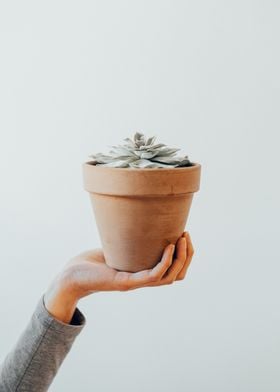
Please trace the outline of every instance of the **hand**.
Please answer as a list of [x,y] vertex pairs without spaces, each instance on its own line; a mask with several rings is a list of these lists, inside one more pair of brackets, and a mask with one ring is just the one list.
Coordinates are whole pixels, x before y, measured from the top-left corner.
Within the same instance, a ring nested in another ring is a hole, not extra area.
[[182,236],[177,240],[176,245],[170,244],[164,249],[161,260],[153,269],[132,273],[118,271],[106,265],[104,256],[101,249],[96,249],[82,253],[71,260],[57,277],[45,294],[44,299],[47,310],[57,319],[68,324],[71,320],[79,299],[95,292],[104,291],[126,291],[144,287],[160,286],[170,284],[177,280],[182,280],[185,276],[193,255],[194,251],[190,236],[186,231]]

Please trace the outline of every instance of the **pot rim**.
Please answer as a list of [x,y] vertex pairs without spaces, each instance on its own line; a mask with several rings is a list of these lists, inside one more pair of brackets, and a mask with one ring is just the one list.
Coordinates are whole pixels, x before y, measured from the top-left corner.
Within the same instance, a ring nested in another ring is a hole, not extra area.
[[199,163],[193,162],[192,166],[173,168],[147,168],[143,169],[133,168],[117,168],[92,164],[92,162],[85,162],[83,166],[84,188],[91,193],[121,196],[144,196],[167,195],[175,195],[193,193],[199,190],[201,166]]
[[178,170],[182,171],[185,170],[191,171],[192,170],[197,170],[197,168],[201,167],[201,164],[197,162],[190,162],[193,164],[190,166],[181,167],[165,168],[131,168],[133,167],[119,168],[111,167],[100,165],[93,164],[94,161],[88,161],[83,164],[84,165],[94,166],[95,168],[106,169],[112,169],[120,172],[125,171],[136,171],[140,172],[145,171],[152,172],[156,171],[165,172],[171,172],[175,170],[176,168],[176,172]]

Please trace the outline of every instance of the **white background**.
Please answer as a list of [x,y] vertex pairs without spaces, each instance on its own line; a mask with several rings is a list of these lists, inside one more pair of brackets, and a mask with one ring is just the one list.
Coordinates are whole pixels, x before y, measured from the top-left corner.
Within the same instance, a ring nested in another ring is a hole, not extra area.
[[50,390],[54,392],[68,391],[201,392],[275,392],[280,390],[279,365],[280,346],[278,225],[279,219],[279,109],[280,99],[279,1],[199,1],[5,1],[0,1],[0,188],[0,264],[0,294],[1,298],[0,355],[2,360],[28,321],[38,300],[54,276],[71,256],[100,244],[88,196],[83,189],[81,166],[90,153],[102,151],[138,130],[158,137],[159,141],[182,148],[192,160],[202,163],[201,191],[195,195],[187,227],[191,234],[196,252],[186,280],[172,286],[121,293],[97,294],[80,302],[80,308],[87,317],[87,326],[78,338]]

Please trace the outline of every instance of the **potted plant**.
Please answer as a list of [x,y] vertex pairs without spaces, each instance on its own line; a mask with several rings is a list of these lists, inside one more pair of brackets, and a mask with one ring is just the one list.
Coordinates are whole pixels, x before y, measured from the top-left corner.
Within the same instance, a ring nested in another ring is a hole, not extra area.
[[134,272],[153,267],[160,259],[164,247],[170,243],[174,243],[183,233],[187,220],[194,193],[199,190],[201,165],[190,161],[187,156],[177,157],[178,148],[170,148],[162,143],[155,144],[155,137],[146,138],[142,133],[137,132],[132,140],[126,137],[124,144],[116,146],[107,154],[98,153],[91,156],[92,160],[83,164],[84,187],[89,193],[107,265],[120,270]]

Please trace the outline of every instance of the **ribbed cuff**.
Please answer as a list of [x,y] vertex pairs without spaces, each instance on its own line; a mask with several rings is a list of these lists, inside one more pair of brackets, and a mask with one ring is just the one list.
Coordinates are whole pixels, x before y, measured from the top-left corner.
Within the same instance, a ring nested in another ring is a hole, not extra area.
[[45,306],[44,301],[44,296],[42,296],[39,301],[35,310],[33,317],[37,319],[47,328],[66,335],[69,337],[75,337],[81,332],[84,327],[86,323],[86,319],[85,317],[78,308],[76,308],[74,314],[70,323],[68,324],[54,318],[48,311]]

